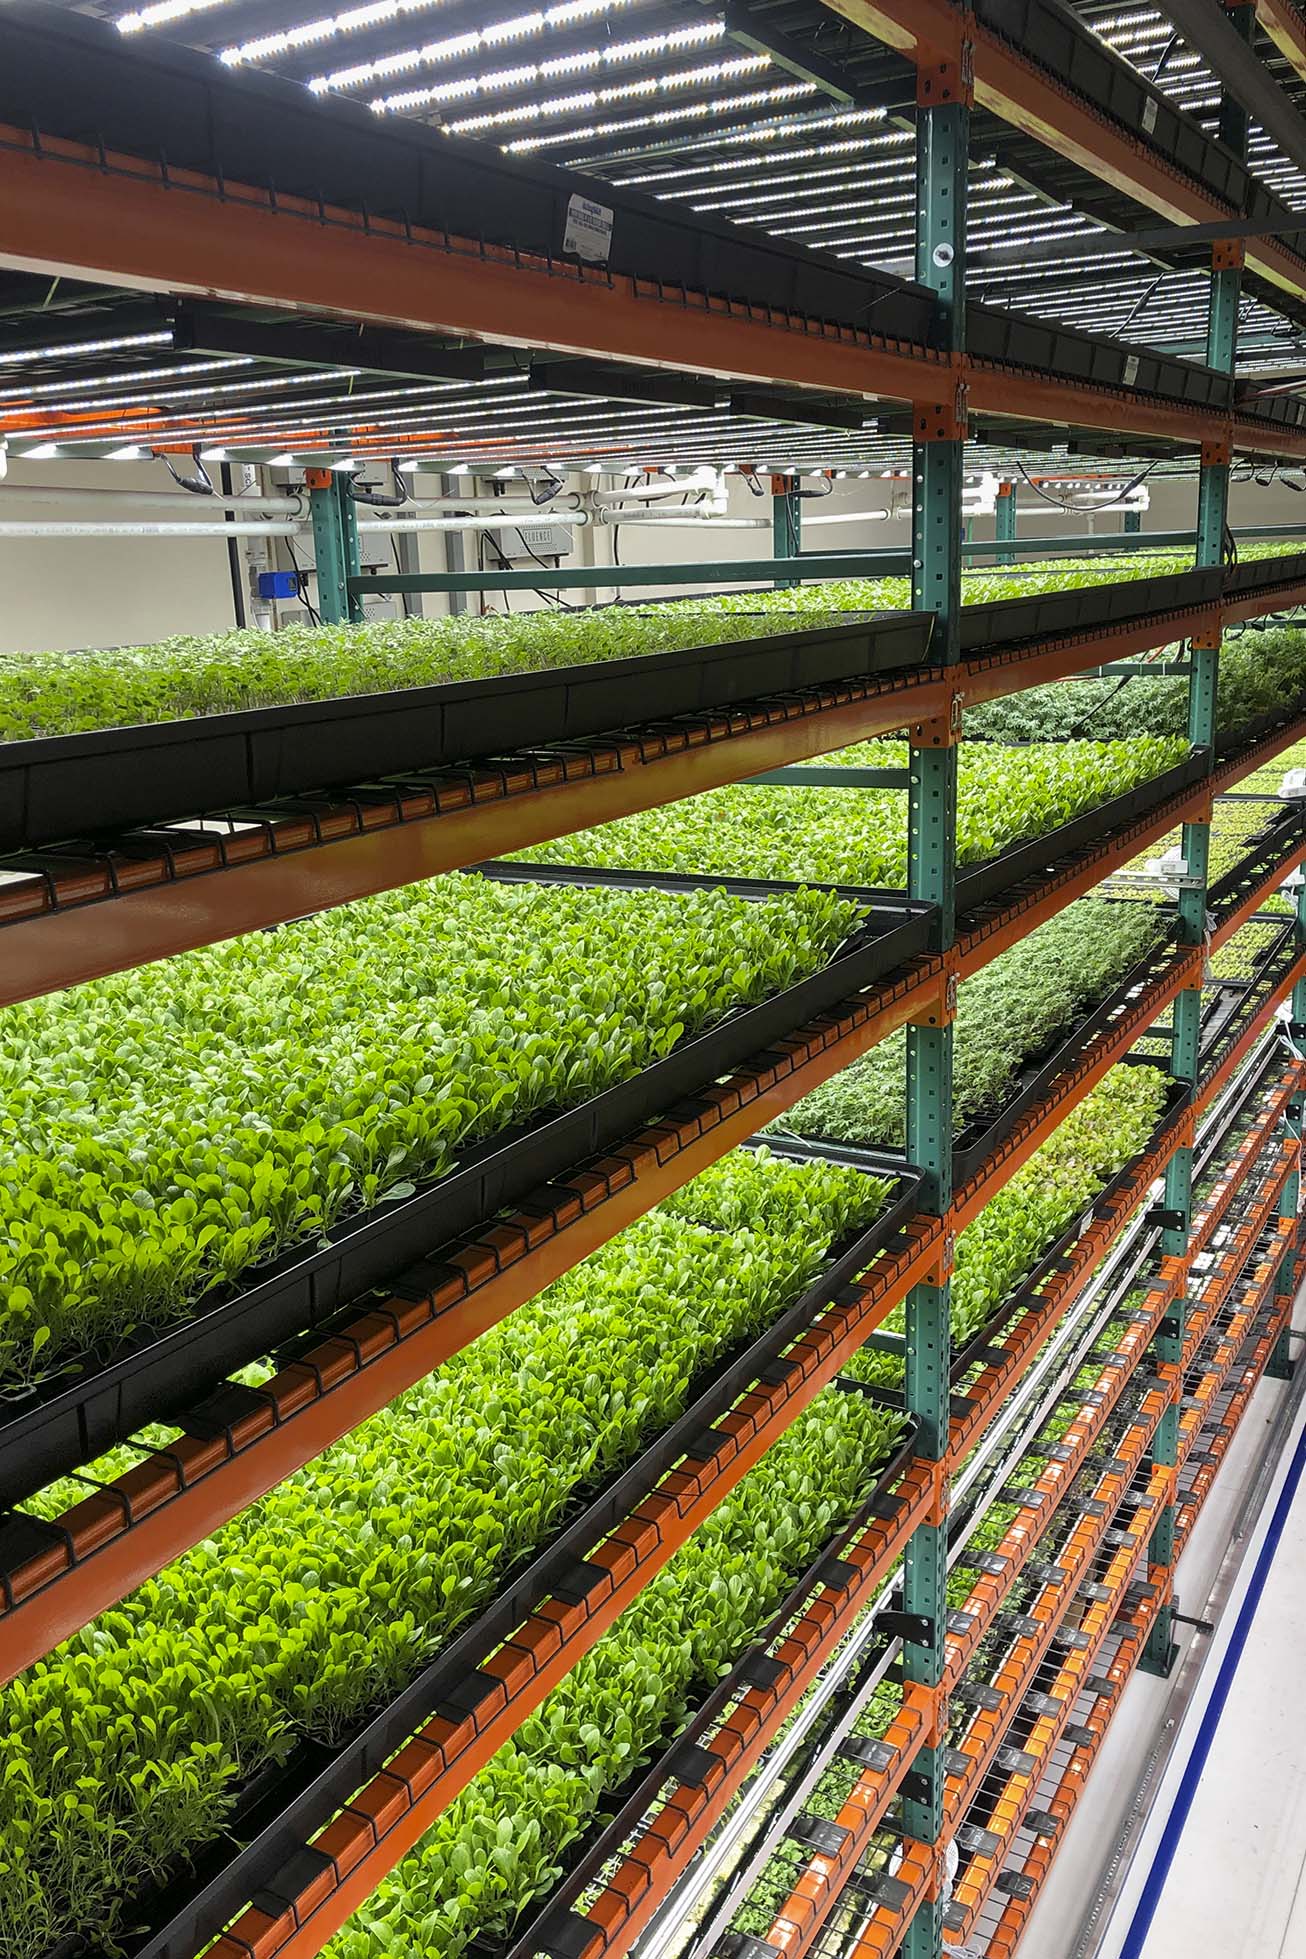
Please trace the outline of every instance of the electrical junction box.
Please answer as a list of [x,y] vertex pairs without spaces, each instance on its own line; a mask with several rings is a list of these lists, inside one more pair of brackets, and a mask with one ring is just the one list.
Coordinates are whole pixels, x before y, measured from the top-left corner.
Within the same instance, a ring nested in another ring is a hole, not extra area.
[[297,575],[292,571],[259,572],[257,579],[257,594],[260,599],[296,599],[299,595],[299,585]]
[[487,543],[501,560],[510,561],[559,558],[569,555],[573,549],[573,526],[558,522],[527,523],[487,532]]

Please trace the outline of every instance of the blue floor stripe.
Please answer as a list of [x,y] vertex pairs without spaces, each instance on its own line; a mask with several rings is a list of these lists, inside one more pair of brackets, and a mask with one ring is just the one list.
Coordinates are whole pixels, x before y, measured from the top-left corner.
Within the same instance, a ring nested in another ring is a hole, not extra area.
[[1173,1804],[1151,1864],[1119,1959],[1142,1959],[1148,1935],[1259,1605],[1270,1569],[1306,1465],[1306,1428],[1302,1430],[1281,1492]]

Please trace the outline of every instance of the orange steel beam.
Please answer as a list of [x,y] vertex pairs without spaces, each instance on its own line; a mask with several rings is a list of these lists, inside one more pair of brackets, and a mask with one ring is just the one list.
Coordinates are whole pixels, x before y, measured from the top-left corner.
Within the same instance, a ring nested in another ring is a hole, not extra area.
[[1289,1068],[1283,1080],[1270,1097],[1237,1151],[1211,1188],[1204,1202],[1195,1213],[1185,1255],[1190,1261],[1206,1248],[1255,1162],[1269,1144],[1292,1099],[1301,1092],[1304,1070],[1299,1063]]
[[[1306,433],[1115,389],[1058,381],[1032,370],[981,363],[705,292],[669,294],[663,283],[530,258],[511,251],[228,181],[126,155],[0,126],[0,265],[25,271],[370,320],[493,342],[631,362],[701,375],[925,404],[952,404],[959,385],[970,384],[972,408],[1200,443],[1228,437],[1269,455],[1306,456]],[[1283,284],[1306,294],[1306,265],[1269,241],[1248,241],[1273,262]],[[1045,100],[1054,85],[994,39],[991,50]],[[885,11],[881,0],[839,0],[851,17]],[[953,12],[936,0],[930,9],[891,0],[902,13]],[[1087,113],[1065,97],[1066,120]],[[1103,141],[1110,127],[1089,118]]]
[[[580,1948],[579,1959],[621,1959],[646,1927],[678,1877],[701,1850],[707,1836],[819,1671],[893,1568],[913,1530],[926,1519],[939,1500],[932,1483],[938,1465],[922,1461],[912,1464],[910,1497],[892,1521],[870,1524],[857,1545],[839,1555],[858,1575],[843,1591],[823,1586],[773,1654],[782,1676],[767,1689],[752,1687],[706,1748],[718,1761],[691,1784],[679,1780],[637,1840],[605,1878],[599,1895],[582,1913],[594,1926],[593,1938]],[[881,1776],[865,1773],[849,1800],[868,1839],[890,1804],[922,1741],[934,1726],[932,1694],[918,1683],[905,1683],[902,1705],[883,1739],[894,1751],[893,1763]]]
[[909,1680],[903,1684],[903,1705],[882,1736],[885,1747],[893,1751],[893,1760],[886,1769],[864,1768],[834,1820],[837,1826],[847,1833],[837,1852],[815,1852],[807,1859],[765,1936],[786,1959],[803,1959],[880,1826],[903,1777],[922,1744],[935,1741],[939,1728],[938,1693]]
[[671,293],[658,282],[524,256],[479,240],[455,238],[381,217],[182,170],[168,170],[142,157],[111,153],[102,162],[97,147],[44,137],[38,147],[30,131],[0,125],[0,265],[137,288],[246,301],[297,312],[327,313],[506,344],[617,359],[736,381],[783,382],[869,398],[934,399],[954,386],[949,356],[707,294]]
[[45,880],[37,876],[0,890],[0,1006],[407,884],[820,754],[947,709],[951,687],[930,668],[904,683],[888,686],[869,681],[826,689],[818,702],[708,714],[690,730],[657,738],[621,737],[572,766],[562,762],[466,772],[451,770],[449,788],[396,792],[396,805],[370,808],[343,795],[312,819],[291,816],[270,835],[250,829],[228,840],[209,835],[142,860],[126,855],[60,876],[54,909]]
[[[312,1842],[333,1864],[279,1913],[251,1904],[215,1945],[205,1947],[206,1959],[308,1959],[363,1904],[384,1877],[644,1587],[881,1322],[901,1292],[897,1286],[850,1289],[790,1351],[800,1373],[797,1383],[755,1387],[721,1425],[732,1437],[733,1452],[718,1451],[708,1464],[689,1463],[666,1474],[655,1493],[586,1561],[606,1568],[612,1582],[582,1605],[550,1598],[535,1609],[502,1649],[480,1665],[501,1682],[501,1690],[460,1719],[435,1716]],[[913,1265],[918,1272],[937,1262],[937,1253],[923,1233]]]
[[[186,1437],[59,1518],[66,1540],[9,1574],[12,1605],[0,1614],[3,1645],[0,1680],[10,1678],[426,1375],[809,1091],[906,1020],[942,1008],[939,974],[926,967],[808,1028],[702,1095],[703,1111],[681,1125],[666,1119],[547,1189],[557,1207],[543,1219],[534,1208],[492,1223],[461,1246],[446,1248],[430,1291],[365,1307],[346,1333],[330,1337],[264,1385],[267,1406],[215,1440]],[[942,1254],[942,1219],[915,1221],[905,1251],[876,1263],[863,1284],[892,1292],[885,1313]]]
[[1306,19],[1292,0],[1255,0],[1256,18],[1265,32],[1288,61],[1298,76],[1306,80]]
[[1221,1419],[1220,1432],[1213,1435],[1208,1449],[1213,1460],[1199,1464],[1185,1491],[1179,1493],[1176,1522],[1176,1562],[1179,1557],[1214,1483],[1216,1477],[1281,1333],[1291,1322],[1292,1296],[1284,1295],[1281,1309],[1270,1322],[1242,1370],[1238,1385]]
[[[1240,215],[1228,203],[1172,165],[1135,132],[1101,113],[1025,54],[947,0],[824,0],[825,5],[908,57],[929,59],[934,51],[955,46],[962,38],[972,46],[975,103],[1086,171],[1176,225],[1225,220]],[[1247,238],[1247,263],[1273,283],[1296,297],[1306,296],[1306,261],[1273,239]]]

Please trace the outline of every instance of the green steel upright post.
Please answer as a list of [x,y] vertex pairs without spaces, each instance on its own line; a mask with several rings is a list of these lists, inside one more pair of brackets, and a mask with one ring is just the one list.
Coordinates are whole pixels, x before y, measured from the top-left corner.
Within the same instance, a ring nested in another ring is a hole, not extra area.
[[361,621],[364,616],[361,599],[350,591],[348,581],[360,574],[360,555],[356,511],[347,472],[316,470],[309,474],[310,510],[314,541],[319,614],[323,624]]
[[[916,276],[937,293],[944,344],[951,352],[963,348],[965,308],[965,248],[969,110],[968,53],[959,45],[955,62],[918,71]],[[934,657],[950,665],[958,661],[965,401],[954,388],[947,401],[915,405],[913,466],[913,607],[935,612]],[[908,894],[939,906],[939,950],[946,950],[954,941],[957,790],[956,729],[950,726],[918,729],[911,748]],[[952,1090],[953,1036],[949,1010],[938,1025],[912,1025],[907,1032],[907,1154],[927,1174],[923,1203],[943,1215],[952,1201]],[[951,1346],[950,1287],[944,1283],[919,1285],[909,1295],[906,1312],[906,1406],[919,1423],[917,1447],[926,1456],[942,1458],[947,1451]],[[926,1621],[926,1637],[904,1643],[905,1678],[937,1688],[942,1682],[946,1612],[946,1530],[940,1520],[920,1526],[906,1546],[904,1608]],[[942,1835],[944,1777],[940,1750],[922,1749],[904,1811],[905,1830],[923,1843],[936,1844]],[[906,1959],[940,1959],[944,1902],[933,1887],[914,1916],[902,1949]]]
[[[1222,240],[1213,245],[1207,322],[1207,364],[1221,374],[1234,374],[1243,253],[1242,240]],[[1228,525],[1229,451],[1227,440],[1203,446],[1199,478],[1196,544],[1196,565],[1209,567],[1223,562]],[[1211,751],[1215,732],[1220,636],[1219,632],[1190,644],[1188,735],[1191,742]],[[1182,853],[1188,876],[1198,882],[1179,893],[1179,942],[1196,946],[1205,940],[1210,824],[1204,821],[1182,826]],[[1181,1258],[1187,1249],[1192,1215],[1193,1149],[1186,1145],[1175,1152],[1166,1170],[1165,1204],[1182,1222],[1162,1235],[1164,1252]],[[1200,986],[1181,991],[1174,1005],[1171,1072],[1179,1080],[1195,1085],[1198,1073],[1202,994]],[[1175,1657],[1172,1603],[1157,1614],[1140,1664],[1149,1672],[1168,1675]],[[1177,1385],[1154,1439],[1152,1457],[1158,1465],[1173,1465],[1178,1459],[1181,1386]],[[1181,1297],[1155,1344],[1159,1360],[1179,1366],[1185,1337],[1186,1297]],[[1172,1566],[1175,1553],[1176,1504],[1164,1506],[1153,1532],[1148,1556],[1153,1565]],[[1220,126],[1222,137],[1239,155],[1246,155],[1247,115],[1230,97],[1223,98]],[[1240,6],[1229,15],[1247,33],[1254,9]]]
[[[800,479],[796,476],[776,475],[771,478],[773,545],[773,553],[776,558],[797,558],[801,551],[801,520]],[[776,589],[784,589],[801,583],[799,577],[776,579]]]
[[1142,532],[1141,512],[1135,509],[1125,511],[1123,521],[1123,530],[1125,535],[1134,535]]
[[[1014,544],[1017,534],[1016,484],[1005,480],[999,486],[996,502],[995,525],[995,538],[1000,542]],[[1000,565],[1009,565],[1015,562],[1015,550],[1004,550],[995,554],[995,562]]]

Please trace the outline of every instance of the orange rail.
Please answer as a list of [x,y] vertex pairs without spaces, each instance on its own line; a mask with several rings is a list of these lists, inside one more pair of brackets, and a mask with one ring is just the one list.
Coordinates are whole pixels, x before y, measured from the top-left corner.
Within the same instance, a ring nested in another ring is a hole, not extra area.
[[1306,1066],[1296,1063],[1288,1066],[1284,1079],[1266,1100],[1262,1110],[1233,1156],[1210,1188],[1202,1204],[1194,1213],[1185,1256],[1190,1261],[1204,1250],[1227,1212],[1231,1203],[1284,1117],[1289,1104],[1301,1092]]
[[[1031,1487],[1030,1499],[1022,1504],[992,1554],[1006,1564],[1002,1574],[981,1572],[960,1609],[972,1622],[964,1633],[949,1634],[945,1642],[945,1683],[950,1691],[963,1676],[1021,1570],[1034,1554],[1148,1347],[1158,1324],[1173,1301],[1173,1291],[1159,1289],[1150,1294],[1146,1315],[1128,1324],[1111,1353],[1125,1365],[1104,1364],[1090,1392],[1098,1398],[1095,1404],[1087,1405],[1061,1438],[1061,1447],[1069,1452],[1064,1458],[1050,1461]],[[1150,1432],[1138,1447],[1138,1460],[1150,1439]]]
[[[1194,1100],[1196,1111],[1201,1113],[1214,1102],[1260,1038],[1273,1017],[1277,1005],[1290,994],[1294,986],[1306,977],[1306,950],[1262,1003],[1219,1063],[1198,1085]],[[1291,1071],[1295,1085],[1300,1089],[1304,1072],[1300,1065]]]
[[[1077,1629],[1086,1636],[1087,1644],[1072,1650],[1061,1665],[1048,1693],[1062,1704],[1057,1713],[1039,1715],[1023,1748],[1034,1759],[1032,1767],[1009,1774],[984,1824],[1000,1841],[992,1851],[977,1853],[954,1888],[955,1923],[944,1935],[951,1944],[965,1942],[1006,1861],[1026,1810],[1035,1793],[1085,1680],[1090,1676],[1120,1603],[1146,1555],[1146,1535],[1141,1530],[1135,1539],[1116,1551],[1101,1582],[1107,1596],[1089,1602]],[[1144,1504],[1154,1508],[1165,1500],[1174,1472],[1158,1468],[1150,1479]]]
[[1272,1318],[1241,1371],[1237,1386],[1206,1452],[1207,1459],[1200,1462],[1178,1498],[1175,1531],[1177,1561],[1188,1539],[1253,1395],[1262,1378],[1280,1335],[1291,1322],[1292,1296],[1287,1294],[1282,1297],[1282,1307]]
[[937,1692],[910,1681],[903,1685],[903,1704],[882,1739],[895,1758],[885,1770],[864,1768],[835,1819],[836,1826],[847,1833],[837,1852],[813,1854],[809,1857],[767,1932],[767,1942],[776,1946],[786,1959],[803,1959],[871,1843],[909,1765],[922,1745],[933,1745],[938,1732],[939,1700]]
[[[787,1629],[773,1656],[779,1675],[767,1688],[751,1687],[705,1748],[714,1759],[695,1783],[677,1779],[631,1847],[624,1852],[583,1915],[594,1926],[591,1940],[577,1943],[576,1959],[621,1959],[643,1931],[676,1880],[702,1848],[707,1837],[820,1670],[894,1567],[913,1531],[939,1509],[939,1465],[917,1459],[898,1488],[899,1504],[892,1519],[871,1523],[839,1558],[857,1574],[842,1590],[822,1586],[797,1621]],[[887,1809],[928,1728],[931,1698],[925,1689],[907,1684],[902,1707],[883,1738],[894,1759],[879,1778],[864,1774],[849,1800],[864,1820],[866,1841]]]
[[1038,1834],[1024,1855],[1021,1870],[1029,1885],[1008,1899],[985,1943],[986,1959],[1012,1959],[1031,1917],[1040,1891],[1066,1833],[1066,1828],[1121,1698],[1122,1690],[1135,1668],[1157,1616],[1170,1599],[1170,1571],[1164,1567],[1150,1567],[1147,1576],[1154,1593],[1131,1611],[1118,1616],[1111,1630],[1119,1645],[1102,1673],[1114,1691],[1098,1698],[1079,1724],[1090,1732],[1090,1740],[1076,1742],[1062,1771],[1057,1790],[1043,1806],[1058,1823],[1054,1835]]
[[1260,907],[1263,900],[1274,893],[1289,874],[1306,860],[1306,837],[1296,843],[1272,866],[1263,873],[1238,902],[1236,907],[1221,919],[1211,934],[1211,949],[1216,950],[1225,945]]
[[[1029,1616],[1038,1622],[1037,1629],[1016,1639],[991,1684],[1002,1698],[997,1708],[978,1708],[956,1751],[967,1759],[967,1769],[948,1775],[945,1790],[945,1824],[954,1829],[963,1821],[1003,1743],[1012,1718],[1029,1689],[1065,1615],[1067,1605],[1092,1568],[1114,1516],[1146,1454],[1166,1406],[1165,1388],[1151,1389],[1140,1406],[1138,1421],[1119,1453],[1120,1470],[1106,1470],[1094,1488],[1094,1500],[1103,1507],[1101,1516],[1083,1515],[1058,1555],[1058,1569],[1066,1575],[1057,1585],[1045,1586],[1031,1606]],[[1157,1469],[1139,1507],[1155,1511],[1160,1499],[1155,1492],[1173,1485],[1173,1471]],[[1139,1532],[1121,1552],[1132,1560],[1131,1571],[1145,1553],[1147,1532]],[[1159,1367],[1157,1373],[1165,1378],[1168,1370]]]
[[[538,1201],[451,1247],[412,1291],[363,1308],[352,1324],[282,1370],[260,1390],[263,1406],[212,1440],[185,1435],[57,1520],[65,1539],[9,1574],[9,1609],[2,1612],[4,1678],[12,1676],[431,1371],[651,1208],[907,1018],[926,996],[911,975],[803,1029],[704,1094],[691,1116],[664,1120],[537,1194]],[[943,1221],[918,1218],[909,1229],[907,1250],[878,1262],[866,1282],[881,1318],[941,1256]]]

